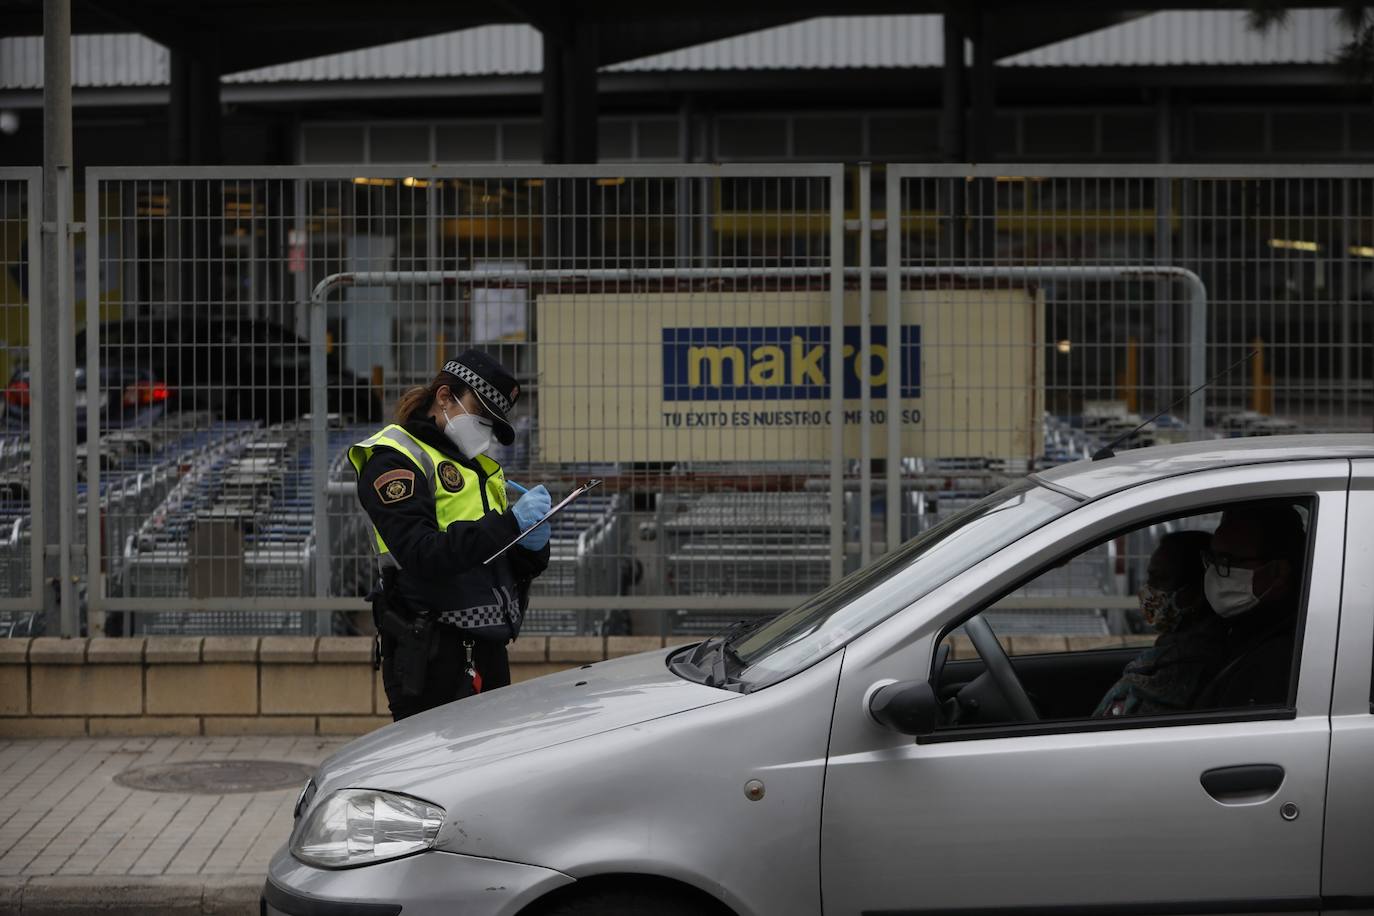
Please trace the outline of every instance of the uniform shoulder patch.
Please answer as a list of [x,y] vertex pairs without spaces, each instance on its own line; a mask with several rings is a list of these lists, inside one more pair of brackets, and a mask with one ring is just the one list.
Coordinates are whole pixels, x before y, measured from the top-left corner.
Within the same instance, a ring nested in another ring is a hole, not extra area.
[[452,462],[445,462],[440,464],[437,469],[439,480],[448,492],[458,492],[463,489],[464,481],[460,469]]
[[373,485],[382,503],[388,505],[402,501],[412,496],[415,491],[415,475],[413,471],[402,469],[394,469],[378,476]]

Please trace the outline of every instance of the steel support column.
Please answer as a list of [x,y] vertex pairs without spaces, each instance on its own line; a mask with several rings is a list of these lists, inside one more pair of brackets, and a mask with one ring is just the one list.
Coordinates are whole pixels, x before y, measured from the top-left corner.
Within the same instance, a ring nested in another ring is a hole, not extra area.
[[[962,16],[956,3],[950,0],[943,16],[944,58],[942,81],[941,151],[945,162],[968,162],[968,123],[966,109],[966,72],[965,49],[966,36]],[[943,261],[961,261],[965,255],[965,224],[966,188],[962,181],[941,182],[939,200],[947,224],[939,234],[939,251]]]
[[196,36],[170,49],[169,156],[171,162],[184,165],[209,165],[222,163],[222,121],[220,91],[220,55],[218,43],[212,37]]
[[[974,11],[972,84],[970,94],[971,108],[971,129],[969,141],[969,152],[972,161],[982,163],[996,160],[995,127],[995,71],[996,49],[991,13],[984,8]],[[970,186],[965,216],[973,221],[972,243],[974,258],[989,264],[996,259],[996,184],[993,178],[980,178]]]
[[74,382],[72,318],[67,277],[71,207],[70,186],[72,170],[71,0],[44,0],[44,138],[41,323],[40,328],[41,373],[40,388],[49,404],[57,404],[57,411],[48,410],[37,460],[59,467],[59,474],[44,474],[41,508],[45,521],[43,604],[48,635],[77,636],[79,625],[70,572],[70,550],[75,529],[74,418]]
[[[597,48],[595,26],[568,20],[557,27],[546,27],[543,31],[544,55],[542,85],[543,141],[544,161],[552,164],[597,162]],[[558,178],[545,185],[546,214],[543,238],[545,265],[552,266],[577,263],[578,258],[589,256],[589,221],[592,199],[588,181]]]
[[541,115],[543,162],[548,163],[560,163],[564,161],[564,96],[566,89],[563,80],[563,60],[565,49],[557,34],[551,30],[545,30],[542,34],[542,51],[543,57],[541,87]]
[[548,163],[595,163],[598,157],[597,88],[597,34],[594,24],[572,22],[559,29],[544,29],[542,90],[543,142],[544,160]]

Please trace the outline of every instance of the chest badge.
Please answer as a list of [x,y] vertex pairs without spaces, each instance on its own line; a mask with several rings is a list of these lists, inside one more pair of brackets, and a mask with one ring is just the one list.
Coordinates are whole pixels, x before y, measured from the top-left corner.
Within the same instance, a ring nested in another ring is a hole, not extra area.
[[464,485],[463,477],[457,465],[451,462],[444,462],[438,466],[438,475],[442,484],[447,491],[456,493],[462,490]]

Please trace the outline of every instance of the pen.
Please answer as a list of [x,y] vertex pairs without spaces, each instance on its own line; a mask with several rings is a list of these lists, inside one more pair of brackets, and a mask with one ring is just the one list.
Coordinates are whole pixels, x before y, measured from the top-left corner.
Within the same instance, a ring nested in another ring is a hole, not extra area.
[[517,493],[522,495],[528,492],[527,488],[511,480],[507,479],[505,482],[508,487],[516,491]]

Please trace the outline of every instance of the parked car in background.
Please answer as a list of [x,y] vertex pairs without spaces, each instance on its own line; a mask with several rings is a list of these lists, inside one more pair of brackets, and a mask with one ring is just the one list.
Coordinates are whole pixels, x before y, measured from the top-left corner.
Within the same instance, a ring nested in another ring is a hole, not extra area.
[[[256,420],[268,425],[292,420],[311,411],[310,344],[289,330],[274,323],[223,318],[194,318],[173,320],[145,319],[106,323],[100,328],[98,357],[103,374],[112,366],[119,372],[150,372],[174,390],[177,409],[207,409],[226,420]],[[328,410],[350,421],[371,422],[382,418],[381,398],[368,382],[344,368],[335,353],[326,356]],[[77,336],[77,362],[85,363],[86,331]]]
[[[130,429],[143,427],[155,423],[177,406],[174,390],[151,369],[117,363],[101,367],[100,395],[94,403],[103,429]],[[28,430],[33,410],[33,380],[28,369],[20,369],[8,380],[0,404],[0,432],[21,436]],[[88,395],[85,367],[77,368],[75,382],[76,419],[79,439],[84,439],[88,412],[93,407]],[[56,420],[56,399],[47,399],[51,419]]]
[[[97,395],[92,402],[87,385],[87,330],[79,332],[76,342],[76,397],[78,438],[85,438],[87,409],[94,403],[103,429],[127,429],[153,424],[169,412],[205,410],[224,420],[255,420],[267,425],[293,420],[311,411],[310,345],[287,329],[269,322],[213,318],[202,320],[129,320],[101,324],[99,336]],[[343,367],[334,353],[326,357],[328,412],[339,414],[345,421],[370,422],[380,421],[383,411],[380,395],[365,381]],[[0,424],[4,430],[17,433],[27,429],[32,411],[33,382],[26,368],[13,374],[5,386]]]

